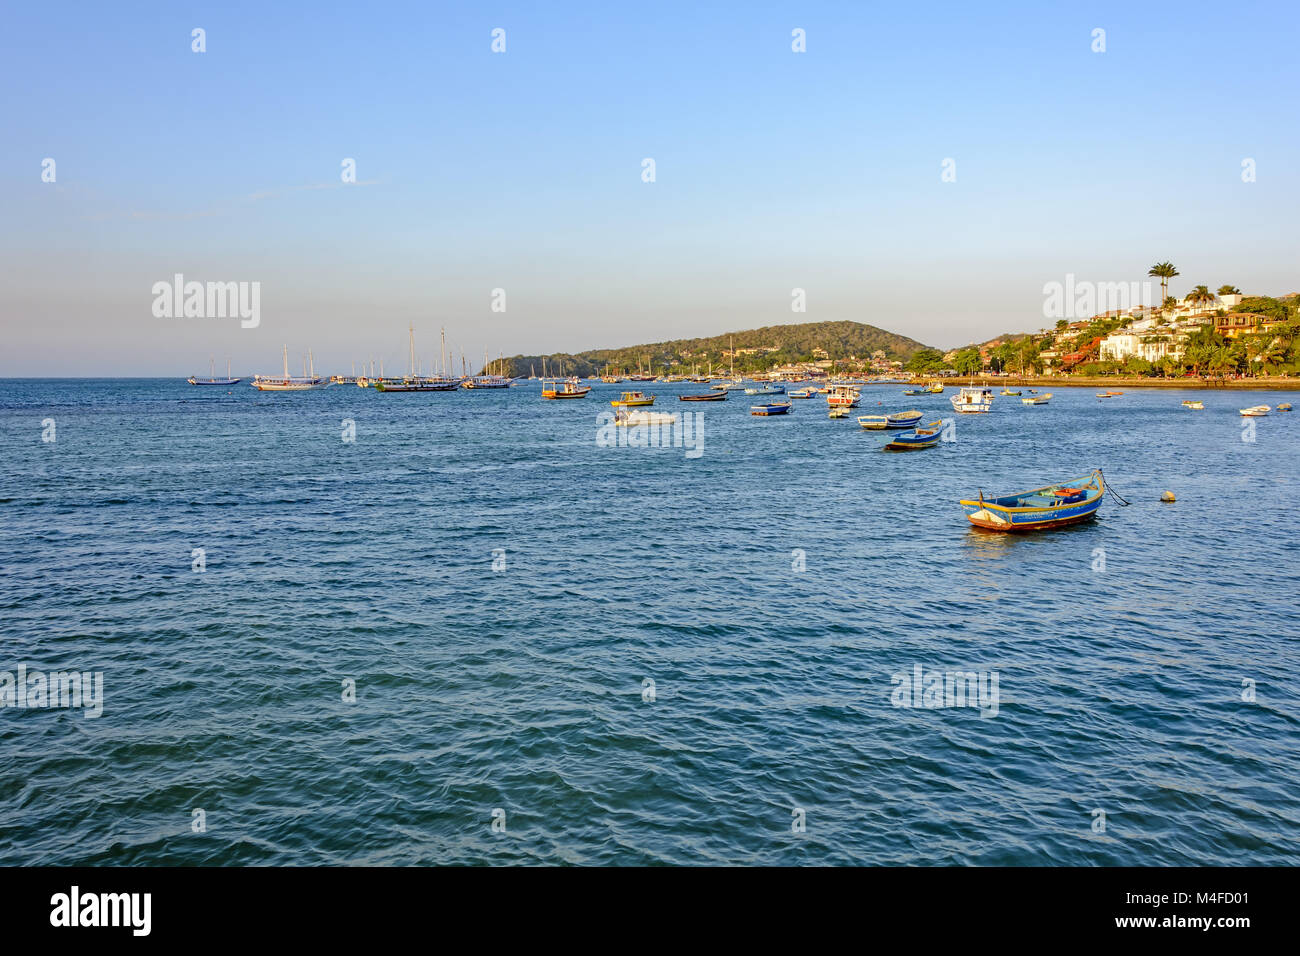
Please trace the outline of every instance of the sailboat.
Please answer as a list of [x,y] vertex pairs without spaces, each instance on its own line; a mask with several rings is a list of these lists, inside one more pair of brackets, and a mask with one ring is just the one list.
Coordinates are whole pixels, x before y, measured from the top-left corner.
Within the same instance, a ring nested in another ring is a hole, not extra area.
[[412,324],[409,328],[409,356],[408,375],[399,382],[378,381],[374,385],[375,390],[383,393],[396,392],[400,393],[411,392],[454,391],[461,385],[458,379],[447,377],[445,373],[445,328],[443,332],[443,351],[442,355],[443,373],[439,376],[424,377],[420,376],[416,365]]
[[730,380],[722,384],[721,388],[727,391],[742,390],[744,387],[743,379],[737,379],[734,371],[734,337],[729,337],[729,374]]
[[314,360],[309,349],[308,358],[309,371],[301,377],[290,376],[288,369],[286,344],[283,351],[283,376],[270,376],[254,375],[251,385],[258,390],[275,391],[310,390],[328,387],[329,382],[325,379],[314,375]]
[[194,376],[189,377],[187,380],[190,385],[215,386],[226,386],[239,383],[242,379],[230,377],[230,362],[228,358],[227,378],[221,379],[215,378],[214,362],[214,358],[210,360],[210,378],[206,380],[199,379]]
[[487,353],[485,349],[484,374],[468,378],[460,384],[466,389],[498,389],[511,387],[512,379],[504,375],[489,373],[489,365]]

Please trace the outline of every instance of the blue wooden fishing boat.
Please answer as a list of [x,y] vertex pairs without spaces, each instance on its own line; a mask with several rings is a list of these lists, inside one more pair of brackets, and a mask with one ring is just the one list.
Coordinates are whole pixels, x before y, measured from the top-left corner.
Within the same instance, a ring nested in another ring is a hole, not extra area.
[[886,429],[911,429],[919,424],[923,416],[922,412],[913,410],[903,412],[893,413],[882,416],[859,416],[858,421],[862,428],[879,430]]
[[783,403],[771,403],[755,406],[751,406],[751,415],[760,416],[767,416],[788,414],[792,407],[792,403],[787,401]]
[[972,524],[983,529],[1000,532],[1018,532],[1056,528],[1091,519],[1098,511],[1106,490],[1101,470],[1094,470],[1090,475],[1062,483],[1002,497],[985,499],[981,491],[976,500],[964,500],[960,502]]
[[747,388],[744,390],[746,395],[772,395],[785,394],[786,388],[782,385],[769,386],[758,388]]
[[933,447],[941,441],[941,421],[935,421],[923,427],[896,436],[884,446],[884,450],[897,451],[913,450]]

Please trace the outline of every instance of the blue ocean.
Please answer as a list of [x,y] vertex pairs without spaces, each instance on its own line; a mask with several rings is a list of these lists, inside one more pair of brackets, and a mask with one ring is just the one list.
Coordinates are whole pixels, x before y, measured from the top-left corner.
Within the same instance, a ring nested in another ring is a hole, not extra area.
[[[857,415],[913,408],[956,423],[939,447],[899,455],[880,450],[889,435],[828,418],[825,398],[796,402],[788,417],[751,417],[752,398],[733,392],[725,403],[678,403],[701,385],[645,384],[660,411],[692,415],[694,448],[611,444],[598,418],[624,386],[598,384],[584,400],[542,402],[537,382],[499,391],[391,395],[345,385],[301,394],[190,386],[175,380],[3,380],[0,391],[0,671],[15,675],[0,713],[0,854],[7,864],[290,865],[528,864],[1109,865],[1290,865],[1300,852],[1300,616],[1298,612],[1300,416],[1241,419],[1239,407],[1288,401],[1286,393],[1140,390],[1098,401],[1092,389],[1058,388],[1046,407],[999,395],[989,415],[954,416],[946,394],[904,397],[901,386],[867,386]],[[1081,477],[1098,467],[1128,506],[1108,497],[1094,522],[1035,535],[1001,536],[970,528],[958,503]],[[100,674],[96,708],[43,698],[31,675]],[[971,694],[925,693],[958,675]]]

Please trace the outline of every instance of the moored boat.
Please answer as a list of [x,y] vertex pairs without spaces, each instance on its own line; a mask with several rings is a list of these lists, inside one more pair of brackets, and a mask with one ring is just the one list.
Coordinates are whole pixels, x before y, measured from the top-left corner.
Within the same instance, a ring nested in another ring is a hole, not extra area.
[[811,387],[807,388],[793,390],[788,393],[788,397],[792,399],[810,399],[819,392],[816,388]]
[[1021,396],[1022,393],[1021,390],[1014,390],[1006,388],[1001,390],[1001,396]]
[[839,406],[835,407],[831,407],[828,414],[828,417],[833,419],[844,418],[848,416],[849,412],[849,408],[844,406]]
[[1051,392],[1040,395],[1036,394],[1022,398],[1022,404],[1027,405],[1044,405],[1048,404],[1053,396]]
[[952,406],[958,413],[986,413],[990,411],[993,400],[993,391],[987,387],[962,387],[958,395],[953,396],[950,400]]
[[915,450],[933,447],[941,441],[941,421],[935,421],[925,426],[896,436],[884,446],[884,450],[898,451]]
[[860,391],[856,386],[844,385],[836,385],[831,387],[827,399],[828,406],[833,407],[851,408],[858,407],[860,400]]
[[785,386],[771,386],[748,388],[744,389],[745,395],[757,395],[761,396],[770,395],[785,394]]
[[942,382],[935,381],[926,386],[925,391],[934,394],[940,394],[944,392],[945,388]]
[[238,384],[242,379],[230,376],[230,360],[228,359],[227,377],[223,379],[219,379],[215,377],[214,358],[210,360],[210,378],[206,380],[200,379],[194,376],[189,377],[187,381],[190,385],[199,386],[226,386]]
[[996,498],[985,499],[981,491],[976,500],[964,500],[960,502],[971,524],[986,530],[1001,532],[1021,532],[1062,527],[1094,518],[1105,494],[1105,482],[1100,470],[1094,470],[1090,475],[1070,481]]
[[583,398],[591,391],[591,386],[582,386],[571,381],[559,382],[552,380],[543,382],[542,391],[542,398],[548,400],[574,399]]
[[619,409],[615,414],[614,425],[620,427],[675,424],[679,418],[676,414],[660,412],[632,411],[625,409]]
[[288,370],[286,345],[283,352],[284,368],[282,377],[254,375],[251,386],[262,391],[293,391],[321,389],[328,386],[328,380],[314,375],[314,360],[309,350],[308,357],[308,373],[301,377],[290,376]]
[[724,390],[720,391],[712,391],[708,393],[684,395],[679,396],[679,401],[702,402],[715,402],[727,400],[727,392]]
[[784,402],[774,402],[761,405],[751,406],[751,415],[760,416],[766,416],[783,415],[789,413],[792,407],[792,403],[788,401]]
[[471,390],[502,389],[511,387],[512,379],[498,375],[482,375],[466,379],[460,384],[463,388]]
[[1240,415],[1244,417],[1266,417],[1271,408],[1266,405],[1258,405],[1240,410]]
[[1289,403],[1283,403],[1276,406],[1276,410],[1280,412],[1292,412],[1292,405]]
[[387,393],[430,392],[439,391],[456,391],[460,386],[459,379],[429,378],[417,377],[399,380],[375,381],[372,386],[376,392]]
[[863,428],[876,430],[889,429],[908,429],[917,426],[923,416],[922,412],[915,410],[911,410],[903,412],[892,413],[881,416],[869,415],[858,417],[858,422]]
[[610,404],[615,407],[633,407],[650,406],[654,404],[655,396],[648,396],[640,391],[624,391],[619,400],[611,400]]

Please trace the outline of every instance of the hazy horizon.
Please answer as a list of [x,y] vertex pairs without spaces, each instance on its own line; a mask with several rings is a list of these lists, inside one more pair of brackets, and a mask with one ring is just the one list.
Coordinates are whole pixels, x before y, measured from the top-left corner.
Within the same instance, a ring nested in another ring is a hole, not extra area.
[[[1151,263],[1171,259],[1181,271],[1169,291],[1232,283],[1250,295],[1300,291],[1291,221],[1300,205],[1291,46],[1300,15],[1292,5],[1100,4],[1082,12],[1020,4],[983,12],[950,5],[868,11],[851,4],[702,10],[680,3],[627,11],[580,3],[549,11],[509,3],[484,12],[400,3],[355,11],[233,3],[218,9],[13,9],[4,48],[3,240],[1,377],[188,376],[231,358],[235,374],[278,372],[285,343],[295,371],[310,347],[319,373],[343,372],[372,358],[404,370],[410,323],[424,367],[438,358],[442,326],[455,358],[584,351],[805,322],[860,321],[943,349],[1042,326],[1045,282],[1146,282]],[[260,324],[242,329],[237,318],[155,318],[153,285],[181,273],[190,282],[260,282]],[[790,311],[794,288],[806,291],[806,312]],[[807,52],[792,52],[794,29],[805,31]],[[192,29],[204,29],[205,52],[192,51]],[[491,311],[495,289],[505,289],[506,311]],[[495,28],[505,30],[505,52],[492,52]],[[41,181],[45,159],[55,160],[55,181]],[[355,160],[355,183],[340,179],[347,159]],[[643,182],[643,159],[654,159],[654,182]],[[942,181],[946,159],[955,160],[956,181]]]

